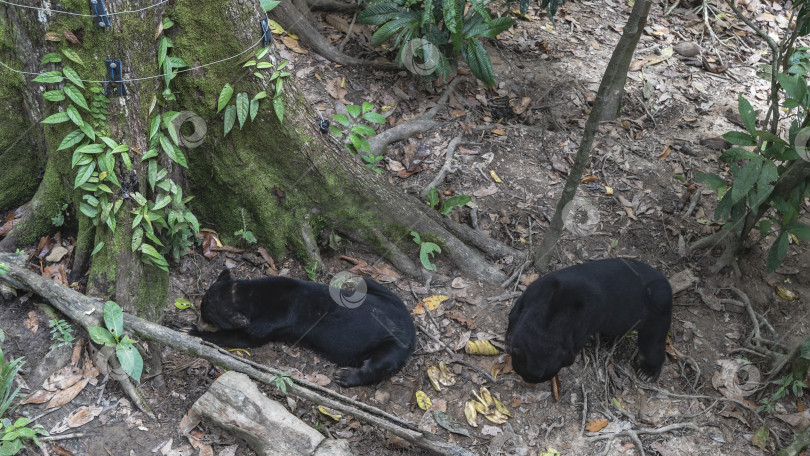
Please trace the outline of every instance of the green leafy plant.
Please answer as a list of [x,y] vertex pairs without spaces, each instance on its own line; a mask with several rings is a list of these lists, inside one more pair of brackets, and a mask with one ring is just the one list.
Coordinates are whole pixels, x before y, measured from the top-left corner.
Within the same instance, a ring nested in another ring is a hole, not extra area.
[[776,392],[769,398],[764,398],[760,401],[762,405],[756,410],[759,412],[763,411],[768,412],[773,412],[775,408],[775,402],[786,396],[789,392],[793,393],[794,397],[799,398],[803,397],[803,390],[808,387],[804,382],[799,379],[795,379],[793,373],[789,373],[781,378],[774,381],[772,383],[779,386]]
[[283,374],[273,376],[273,380],[276,386],[282,393],[286,395],[288,387],[292,387],[294,383],[289,373],[284,372]]
[[0,275],[7,274],[10,270],[8,266],[1,262],[0,263]]
[[[19,358],[6,362],[2,349],[0,347],[0,455],[16,455],[24,448],[23,441],[31,439],[38,447],[42,447],[37,435],[48,435],[48,433],[40,424],[29,428],[30,419],[22,417],[13,422],[5,415],[14,411],[14,403],[19,396],[20,386],[14,388],[14,378],[18,373],[24,363],[24,358]],[[4,333],[0,330],[0,343],[4,338]]]
[[[164,76],[164,87],[160,101],[163,111],[154,114],[149,123],[149,148],[141,157],[141,162],[146,164],[146,178],[148,186],[143,193],[135,192],[131,195],[137,206],[129,212],[134,216],[132,227],[131,250],[140,252],[142,261],[168,272],[168,262],[165,255],[170,255],[176,261],[191,248],[199,231],[199,223],[196,217],[187,206],[193,197],[183,197],[182,188],[168,176],[168,170],[160,164],[159,159],[161,152],[172,161],[184,168],[188,168],[187,160],[180,148],[179,126],[176,121],[182,113],[168,109],[169,104],[177,100],[171,89],[171,82],[178,74],[177,70],[189,66],[183,59],[170,55],[170,50],[174,48],[172,40],[164,35],[161,38],[158,49],[158,67]],[[164,16],[163,31],[167,30],[175,24],[170,18]],[[155,109],[159,100],[154,95],[150,108],[150,115]]]
[[304,268],[310,281],[316,281],[318,277],[317,271],[319,266],[317,261],[312,261],[312,262],[309,266],[305,266]]
[[425,268],[435,272],[437,269],[435,264],[431,263],[432,256],[436,253],[441,253],[441,249],[437,244],[422,240],[418,232],[412,231],[409,233],[412,235],[414,242],[420,246],[420,261]]
[[348,115],[340,112],[333,115],[333,123],[329,128],[331,133],[338,138],[344,138],[344,146],[351,154],[360,154],[366,166],[379,174],[383,172],[378,166],[384,157],[371,154],[371,149],[368,139],[377,136],[374,128],[366,123],[379,124],[385,124],[385,117],[374,111],[374,105],[364,101],[361,106],[349,105],[344,106]]
[[[281,96],[283,92],[283,80],[290,76],[290,72],[282,71],[289,62],[285,60],[277,65],[270,61],[269,46],[256,51],[256,58],[245,62],[243,67],[253,68],[253,76],[266,84],[265,89],[259,92],[251,98],[245,91],[237,93],[233,104],[229,104],[234,94],[234,88],[227,82],[219,94],[217,105],[217,112],[224,110],[224,135],[229,134],[238,119],[240,131],[247,120],[253,121],[258,113],[261,100],[270,97],[274,111],[280,123],[283,123],[284,113],[284,105]],[[259,70],[267,70],[274,69],[269,76]],[[279,3],[273,2],[271,9]]]
[[241,239],[241,241],[249,244],[253,244],[257,242],[257,240],[252,232],[247,229],[245,217],[245,209],[240,209],[242,224],[242,229],[235,231],[234,235]]
[[49,322],[49,326],[51,329],[51,337],[53,341],[50,348],[52,350],[61,346],[72,346],[75,339],[71,325],[66,321],[62,319],[57,320],[52,318]]
[[507,17],[493,18],[489,9],[484,7],[485,2],[478,0],[371,0],[357,18],[362,23],[380,26],[371,39],[372,45],[381,45],[396,35],[393,46],[397,51],[395,62],[399,66],[412,64],[406,60],[416,60],[423,76],[429,79],[455,74],[458,56],[462,56],[475,76],[489,86],[495,85],[494,74],[488,54],[480,42],[480,38],[493,38],[513,25],[515,20]]
[[443,215],[448,216],[451,214],[454,207],[460,207],[470,202],[471,198],[469,195],[456,195],[444,200],[441,197],[437,189],[434,187],[428,191],[428,201],[430,207],[439,211]]
[[182,310],[188,309],[190,308],[194,308],[194,306],[188,299],[182,298],[176,298],[174,305],[177,309]]
[[51,218],[51,221],[54,226],[59,227],[63,226],[65,221],[65,216],[67,212],[68,204],[64,203],[61,207],[59,212],[55,216]]
[[143,370],[143,360],[140,354],[134,345],[136,341],[132,339],[127,335],[123,333],[123,312],[119,305],[112,301],[106,301],[104,306],[103,317],[106,328],[102,327],[92,327],[88,328],[88,332],[91,338],[95,343],[115,348],[117,358],[123,370],[131,377],[138,382]]

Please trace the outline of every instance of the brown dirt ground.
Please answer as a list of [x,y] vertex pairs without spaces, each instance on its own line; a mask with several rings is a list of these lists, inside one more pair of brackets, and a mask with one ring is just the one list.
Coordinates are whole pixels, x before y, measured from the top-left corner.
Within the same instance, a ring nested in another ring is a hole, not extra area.
[[[556,250],[554,269],[593,259],[620,256],[645,260],[669,276],[690,269],[700,281],[676,297],[671,341],[681,358],[667,363],[655,391],[637,382],[628,367],[635,346],[631,338],[589,345],[574,365],[560,372],[561,398],[555,402],[549,384],[529,385],[509,375],[494,385],[470,367],[450,363],[458,383],[437,393],[430,385],[424,371],[449,357],[421,332],[416,353],[403,371],[378,385],[342,391],[347,395],[389,411],[480,454],[533,455],[553,448],[565,454],[641,454],[630,436],[593,441],[582,424],[606,417],[609,423],[604,432],[658,428],[679,423],[694,423],[698,428],[638,435],[647,454],[761,454],[750,440],[761,423],[756,416],[734,404],[695,396],[723,397],[711,381],[721,369],[718,360],[746,357],[764,373],[769,365],[757,356],[734,354],[751,329],[751,320],[732,305],[716,311],[706,306],[697,291],[712,297],[724,286],[735,286],[747,293],[755,309],[766,317],[787,347],[810,335],[807,298],[810,294],[810,249],[793,245],[779,274],[763,274],[768,245],[757,246],[740,258],[741,278],[726,271],[714,276],[705,274],[719,252],[706,251],[682,257],[678,248],[681,239],[696,239],[717,228],[705,222],[711,216],[717,197],[704,187],[696,211],[684,218],[689,194],[677,174],[692,182],[697,169],[723,172],[717,151],[699,143],[735,128],[726,116],[741,91],[760,109],[767,84],[755,78],[753,65],[762,46],[747,34],[727,49],[701,33],[700,17],[680,8],[667,18],[656,4],[635,57],[648,60],[679,41],[698,41],[711,65],[728,67],[723,74],[688,65],[678,54],[658,64],[642,65],[630,73],[622,122],[605,123],[587,172],[597,180],[582,186],[578,198],[597,211],[574,213],[570,226],[591,226],[586,234],[568,230]],[[443,110],[444,127],[388,149],[385,178],[411,192],[419,192],[443,163],[446,146],[452,137],[463,133],[464,150],[457,152],[458,171],[449,175],[441,189],[451,194],[470,194],[493,185],[490,169],[503,180],[493,195],[473,198],[481,230],[525,252],[548,224],[579,140],[587,108],[630,8],[610,1],[566,3],[553,26],[543,14],[486,44],[500,85],[493,91],[462,83],[451,101],[452,115]],[[159,418],[155,422],[130,409],[115,382],[90,384],[74,401],[37,420],[49,429],[80,406],[101,405],[101,416],[76,430],[78,437],[49,443],[76,455],[146,455],[170,441],[177,454],[199,454],[177,430],[181,418],[217,374],[208,363],[163,347],[164,384],[146,380],[142,391]],[[424,297],[441,293],[452,297],[433,313],[433,322],[415,315],[416,322],[451,347],[462,347],[466,339],[489,339],[501,348],[512,299],[487,300],[524,287],[534,270],[524,271],[518,283],[505,290],[464,278],[461,289],[450,286],[458,271],[438,258],[439,279],[427,285],[402,278],[389,286],[411,307]],[[347,100],[393,106],[392,123],[421,114],[439,96],[407,73],[390,74],[333,65],[312,54],[294,55],[281,46],[281,56],[290,59],[299,84],[325,117],[332,114],[334,101],[324,88],[334,78],[346,78]],[[26,380],[48,350],[47,314],[33,297],[0,305],[0,324],[7,333],[6,357],[26,356]],[[180,297],[198,301],[229,258],[238,277],[263,277],[266,266],[253,255],[222,254],[209,262],[197,250],[171,271],[170,302]],[[503,401],[515,417],[498,426],[479,418],[479,428],[467,427],[472,437],[449,434],[415,404],[414,392],[421,389],[458,421],[464,422],[463,405],[482,384]],[[394,438],[346,416],[335,422],[301,399],[288,398],[295,414],[330,435],[349,439],[357,454],[423,454],[419,449],[400,447]],[[335,367],[306,350],[278,343],[249,351],[253,359],[317,381],[333,374]],[[339,253],[381,265],[381,259],[362,246],[344,243],[338,252],[326,252],[327,272],[320,271],[320,282],[349,267]],[[219,453],[228,445],[237,445],[236,454],[253,454],[241,441],[203,421],[202,438]],[[473,127],[495,123],[497,98],[530,99],[529,109],[519,115],[508,109],[498,131]],[[791,440],[791,428],[772,413],[761,416],[783,444]],[[164,321],[172,326],[190,325],[196,318],[191,310],[180,311],[171,306]],[[404,179],[395,176],[398,165],[409,165],[423,151],[422,171]],[[494,357],[462,356],[487,372],[503,361],[504,354]],[[292,277],[307,278],[301,263],[290,259],[276,262]],[[779,401],[777,413],[794,414],[803,401],[792,398]],[[773,288],[780,282],[801,297],[790,303],[779,298]],[[446,315],[447,310],[459,311],[476,325],[471,331]],[[346,51],[357,55],[368,52],[360,40],[349,40]],[[762,13],[785,14],[753,0],[754,18]],[[504,258],[498,262],[509,274],[523,258]],[[775,392],[772,386],[747,397],[755,403]],[[471,212],[469,206],[453,214],[460,222],[470,223]],[[40,416],[43,406],[26,405],[21,411],[30,416]],[[324,33],[335,41],[343,36],[323,22]],[[285,402],[278,390],[263,388],[272,397]]]

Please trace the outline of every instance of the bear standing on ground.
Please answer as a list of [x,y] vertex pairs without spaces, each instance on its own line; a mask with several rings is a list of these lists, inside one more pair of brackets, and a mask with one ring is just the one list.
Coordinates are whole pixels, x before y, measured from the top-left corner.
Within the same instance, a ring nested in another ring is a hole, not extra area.
[[636,373],[642,381],[649,381],[657,379],[665,359],[665,344],[671,321],[672,303],[672,289],[665,276],[650,266],[635,260],[619,259],[605,259],[569,267],[549,273],[530,284],[517,301],[510,313],[506,340],[514,370],[526,381],[532,383],[544,382],[554,377],[561,368],[572,365],[577,354],[595,332],[610,336],[620,336],[632,330],[637,330],[640,362]]
[[256,347],[271,341],[300,343],[311,348],[339,366],[350,366],[337,373],[335,380],[339,385],[347,387],[377,383],[399,371],[406,363],[415,346],[415,326],[403,302],[394,294],[373,280],[365,279],[357,283],[358,289],[352,292],[321,284],[284,277],[270,277],[253,280],[232,280],[229,270],[225,270],[204,294],[200,310],[200,325],[189,333],[219,345],[233,347]]

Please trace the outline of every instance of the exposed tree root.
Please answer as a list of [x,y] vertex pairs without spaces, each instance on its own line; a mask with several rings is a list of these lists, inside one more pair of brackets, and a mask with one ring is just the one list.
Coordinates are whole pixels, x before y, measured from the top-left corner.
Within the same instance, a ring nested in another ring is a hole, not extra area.
[[382,132],[368,141],[371,147],[370,155],[381,155],[387,146],[395,142],[407,139],[430,130],[440,125],[440,122],[428,119],[419,118],[409,121],[388,129]]
[[358,3],[346,3],[335,0],[307,0],[307,5],[313,10],[352,13],[358,11],[359,7]]
[[[353,416],[362,421],[394,434],[414,444],[437,454],[459,456],[473,456],[471,452],[432,434],[419,430],[412,424],[374,407],[354,401],[336,392],[296,378],[289,390],[291,394]],[[124,328],[145,338],[208,360],[227,369],[244,373],[256,381],[269,385],[274,385],[275,378],[284,372],[239,358],[220,348],[203,343],[200,339],[189,336],[125,313],[124,318]],[[86,327],[101,325],[101,303],[28,270],[17,255],[0,253],[0,261],[8,265],[11,271],[0,277],[0,283],[6,283],[18,288],[35,292],[72,320]]]
[[726,227],[711,235],[701,239],[689,246],[688,251],[691,253],[699,250],[706,249],[710,252],[715,246],[720,245],[722,248],[722,253],[714,265],[710,267],[710,273],[716,274],[726,267],[731,267],[738,278],[742,275],[736,260],[736,255],[737,237],[731,229]]
[[307,46],[311,47],[316,53],[331,61],[343,65],[367,66],[379,70],[394,71],[399,69],[394,63],[371,61],[355,58],[342,53],[323,37],[317,29],[297,7],[291,1],[281,1],[269,14],[287,29],[297,34]]
[[[736,294],[740,300],[730,299],[721,299],[720,303],[727,304],[732,304],[745,309],[752,322],[753,329],[744,342],[745,347],[762,356],[770,358],[774,367],[776,367],[781,359],[789,355],[787,347],[778,342],[778,335],[774,328],[763,315],[754,310],[748,297],[744,292],[735,287],[724,287]],[[763,328],[769,332],[769,338],[764,337],[762,333]]]
[[449,173],[454,172],[459,168],[453,165],[453,158],[455,150],[461,142],[463,136],[459,135],[450,141],[447,147],[445,155],[445,162],[439,172],[429,184],[425,186],[421,194],[426,197],[431,189],[443,183],[445,176]]

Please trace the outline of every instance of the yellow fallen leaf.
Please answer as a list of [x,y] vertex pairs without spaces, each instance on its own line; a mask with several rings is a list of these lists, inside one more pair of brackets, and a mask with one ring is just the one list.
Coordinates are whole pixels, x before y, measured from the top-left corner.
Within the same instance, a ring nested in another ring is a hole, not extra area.
[[272,20],[268,20],[268,24],[270,32],[273,34],[280,35],[284,33],[285,31],[283,27],[279,24],[276,22]]
[[493,405],[494,405],[493,399],[491,395],[491,394],[486,387],[482,387],[480,388],[481,398],[483,399],[482,403],[483,403],[489,407]]
[[790,290],[780,286],[776,286],[776,289],[778,296],[784,300],[789,301],[795,300],[798,296],[796,293]]
[[494,134],[501,136],[506,136],[507,134],[504,130],[497,128],[494,129],[490,131]]
[[467,341],[465,351],[467,354],[476,355],[493,356],[498,354],[498,350],[487,340],[481,339],[474,341]]
[[495,424],[502,424],[506,423],[509,417],[503,414],[496,410],[489,414],[483,415],[486,419]]
[[419,390],[415,393],[417,404],[421,409],[425,411],[429,410],[432,406],[432,402],[431,400],[424,391]]
[[319,412],[331,418],[336,421],[338,421],[341,419],[342,415],[335,411],[327,408],[321,405],[320,404],[317,408]]
[[307,54],[307,51],[300,47],[297,40],[290,36],[281,36],[280,39],[287,48],[292,51],[299,54]]
[[493,180],[497,183],[502,183],[502,181],[499,177],[494,170],[490,170],[489,173]]
[[437,392],[441,392],[441,385],[439,381],[441,374],[440,370],[435,366],[429,366],[426,370],[427,375],[429,380],[431,384]]
[[414,309],[413,313],[420,315],[425,313],[425,308],[430,311],[434,311],[439,307],[441,303],[449,299],[449,296],[443,295],[435,295],[422,299]]
[[508,410],[504,404],[496,398],[493,397],[494,404],[497,410],[501,413],[507,416],[512,417],[511,413]]
[[456,379],[454,374],[452,373],[444,362],[440,362],[439,367],[440,375],[438,379],[441,384],[445,386],[451,386],[456,384]]
[[613,188],[609,186],[605,186],[605,189],[606,195],[612,195],[614,194],[614,190]]
[[477,401],[468,401],[465,405],[464,413],[467,421],[469,425],[473,427],[477,427],[477,412],[474,403],[477,403]]

